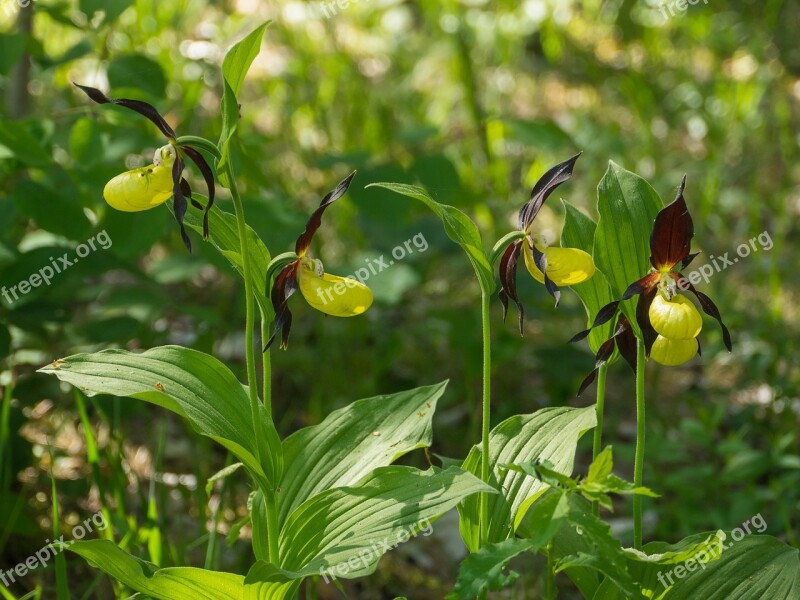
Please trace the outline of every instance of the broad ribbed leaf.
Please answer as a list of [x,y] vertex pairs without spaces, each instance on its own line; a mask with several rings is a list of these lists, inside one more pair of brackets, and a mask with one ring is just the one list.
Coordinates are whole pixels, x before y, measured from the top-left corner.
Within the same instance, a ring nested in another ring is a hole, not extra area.
[[[643,277],[650,269],[650,250],[649,243],[654,221],[663,204],[659,196],[649,183],[639,176],[624,169],[612,161],[598,187],[598,211],[600,215],[595,236],[593,257],[596,265],[605,275],[615,299],[621,298],[628,286]],[[639,336],[635,313],[635,299],[624,302],[621,306]]]
[[375,183],[366,187],[381,187],[402,195],[421,201],[437,215],[442,221],[449,238],[460,245],[466,253],[478,278],[482,291],[487,295],[492,293],[495,288],[494,274],[483,246],[479,230],[473,221],[465,214],[457,208],[437,202],[422,187],[392,183]]
[[[561,246],[567,248],[576,248],[591,254],[593,253],[595,233],[597,226],[595,222],[568,202],[562,200],[565,210],[565,218],[561,236]],[[579,296],[587,312],[587,327],[591,326],[601,308],[614,300],[609,286],[604,274],[598,269],[593,276],[583,283],[572,285],[571,289]],[[595,354],[606,339],[612,335],[613,321],[591,330],[588,340],[590,347]]]
[[380,557],[393,546],[402,542],[405,534],[425,528],[423,524],[433,522],[471,494],[495,491],[470,473],[453,468],[440,471],[432,468],[425,472],[406,466],[390,466],[377,469],[365,477],[357,486],[332,489],[317,495],[297,508],[289,517],[280,535],[280,567],[305,575],[319,574],[333,567],[336,577],[355,578],[373,573]]
[[[736,541],[729,537],[726,542],[726,548],[719,559],[705,565],[705,569],[697,568],[680,579],[673,575],[674,585],[665,596],[665,600],[692,600],[700,598],[707,600],[738,600],[765,599],[786,600],[800,598],[800,562],[798,558],[798,550],[771,536],[752,535]],[[648,544],[647,552],[659,550],[651,550]]]
[[226,366],[213,357],[197,351],[177,346],[166,346],[152,349],[140,354],[119,350],[107,350],[91,354],[78,354],[55,362],[40,370],[73,385],[88,395],[105,394],[134,398],[162,406],[188,419],[198,432],[213,439],[231,451],[267,489],[274,489],[283,468],[280,442],[272,422],[262,409],[261,424],[268,447],[262,450],[263,460],[259,462],[247,391]]
[[432,438],[432,418],[438,401],[448,382],[357,401],[332,413],[320,424],[301,429],[282,442],[285,467],[280,496],[279,521],[283,523],[292,511],[305,501],[317,494],[329,489],[353,485],[377,467],[387,466],[403,455],[415,449],[429,446]]
[[147,597],[159,600],[172,600],[187,598],[194,600],[290,600],[300,582],[292,580],[273,566],[253,568],[246,578],[240,575],[186,567],[159,568],[155,565],[130,555],[108,540],[89,540],[72,543],[68,548],[116,580]]
[[[214,206],[209,213],[209,240],[214,246],[231,264],[243,278],[243,266],[240,248],[240,241],[235,215],[225,212]],[[269,290],[266,290],[266,271],[271,259],[269,251],[256,232],[248,224],[247,228],[248,248],[251,259],[251,277],[255,297],[261,311],[271,320],[273,316],[273,309],[269,297]],[[191,209],[184,218],[184,224],[202,235],[203,229],[202,214]],[[203,204],[207,203],[207,198],[193,193],[194,199],[200,199]]]
[[[490,464],[502,494],[489,497],[490,522],[489,527],[489,543],[495,543],[507,539],[515,532],[531,504],[549,487],[535,478],[519,472],[503,469],[503,465],[532,462],[538,459],[551,461],[554,470],[569,475],[572,471],[577,442],[583,433],[596,425],[595,406],[578,409],[566,407],[546,408],[529,415],[518,415],[510,418],[498,425],[490,434]],[[470,497],[459,507],[461,535],[470,550],[474,552],[480,547],[479,536],[479,497]],[[464,469],[476,475],[480,472],[481,452],[480,446],[476,445],[471,450],[463,465]]]

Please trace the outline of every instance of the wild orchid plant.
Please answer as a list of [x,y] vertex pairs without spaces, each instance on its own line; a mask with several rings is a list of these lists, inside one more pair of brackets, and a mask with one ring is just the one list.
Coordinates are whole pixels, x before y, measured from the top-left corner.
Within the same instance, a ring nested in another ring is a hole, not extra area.
[[[754,570],[753,551],[777,563],[787,557],[787,547],[773,538],[755,537],[723,553],[724,532],[703,533],[670,546],[656,542],[642,547],[641,496],[656,496],[642,485],[644,440],[644,364],[648,355],[661,364],[677,364],[695,354],[702,321],[691,303],[676,293],[685,280],[674,268],[687,262],[693,229],[681,188],[678,200],[663,211],[660,198],[644,180],[612,163],[598,188],[600,221],[595,223],[566,202],[561,246],[549,245],[534,229],[536,217],[551,193],[571,177],[578,155],[544,173],[519,213],[518,227],[487,252],[476,224],[457,208],[438,203],[421,187],[392,183],[372,184],[424,202],[443,222],[447,235],[466,251],[480,287],[483,350],[482,437],[459,466],[422,470],[391,464],[405,453],[431,445],[432,416],[445,384],[360,400],[281,440],[271,410],[270,346],[275,339],[286,349],[292,320],[288,302],[297,289],[313,308],[336,317],[356,317],[370,308],[373,294],[361,282],[331,275],[307,251],[326,211],[349,190],[355,172],[326,195],[297,239],[294,251],[273,258],[260,238],[247,224],[230,154],[240,119],[237,96],[265,32],[264,24],[231,49],[223,63],[222,133],[218,143],[194,136],[178,137],[155,107],[138,100],[110,98],[97,89],[79,86],[95,103],[121,105],[149,118],[168,139],[149,166],[113,178],[103,193],[110,206],[123,211],[149,210],[170,200],[186,247],[192,248],[185,227],[200,232],[245,279],[247,384],[213,356],[178,346],[155,348],[139,354],[118,350],[70,356],[41,369],[90,394],[108,394],[150,402],[184,416],[198,432],[215,440],[241,461],[212,477],[212,482],[243,468],[254,488],[249,504],[255,562],[245,576],[186,567],[163,568],[131,555],[110,540],[79,541],[68,547],[141,597],[176,600],[188,598],[282,600],[294,599],[303,580],[314,576],[353,578],[371,574],[387,546],[378,543],[416,530],[457,506],[462,537],[471,554],[462,565],[452,599],[476,598],[508,586],[516,577],[503,571],[512,558],[528,551],[546,556],[545,598],[556,598],[555,573],[565,571],[586,599],[659,598],[720,598],[719,589],[735,597],[754,586],[790,586],[797,572],[769,579]],[[558,304],[560,286],[570,286],[583,301],[593,327],[582,334],[597,354],[597,366],[580,390],[597,378],[597,404],[583,408],[555,407],[512,417],[491,428],[491,300],[496,288],[494,265],[499,262],[500,299],[505,317],[509,299],[518,306],[520,334],[523,330],[523,311],[516,287],[516,268],[521,255],[531,276],[545,285]],[[602,423],[606,370],[621,354],[636,371],[638,441],[633,484],[614,475],[611,448],[602,449]],[[623,548],[599,516],[600,507],[612,510],[611,493],[634,495],[634,549]],[[703,570],[661,589],[656,582],[661,572],[703,553]],[[593,460],[585,477],[572,478],[576,447],[583,433],[594,428]],[[208,197],[193,194],[182,174],[187,158],[197,165],[207,185]],[[263,388],[259,392],[255,346],[256,304],[261,314]],[[213,204],[217,180],[230,191],[236,213],[228,215]],[[714,304],[690,286],[706,312],[721,321]],[[630,299],[641,293],[638,311]],[[722,324],[726,346],[731,338]]]

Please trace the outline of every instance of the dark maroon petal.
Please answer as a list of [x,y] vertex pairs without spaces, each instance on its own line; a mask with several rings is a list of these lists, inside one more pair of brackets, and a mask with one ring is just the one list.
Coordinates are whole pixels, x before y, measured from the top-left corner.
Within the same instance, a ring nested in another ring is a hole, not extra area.
[[692,263],[697,256],[699,256],[700,252],[696,252],[698,253],[692,253],[690,254],[682,261],[680,269],[682,270],[684,269]]
[[181,178],[180,184],[182,193],[194,207],[200,210],[203,210],[203,207],[201,203],[192,197],[192,191],[189,183],[185,178]]
[[571,177],[574,166],[581,153],[580,153],[565,161],[555,166],[545,173],[538,181],[532,190],[530,200],[520,209],[518,220],[518,226],[520,231],[527,231],[547,198],[559,185],[565,182]]
[[624,293],[621,299],[623,301],[627,300],[657,285],[660,278],[660,273],[656,272],[652,272],[629,286]]
[[321,224],[322,216],[327,207],[343,196],[347,191],[356,173],[355,171],[337,185],[337,187],[325,196],[319,206],[312,215],[307,223],[305,230],[297,240],[295,251],[297,255],[301,257],[305,255],[310,245],[314,235]]
[[642,332],[646,355],[649,356],[652,346],[658,335],[650,322],[649,311],[651,305],[658,291],[657,287],[653,286],[642,293],[639,297],[636,309],[636,320]]
[[499,278],[501,285],[499,295],[503,308],[503,319],[505,323],[508,309],[508,300],[509,298],[516,304],[518,311],[518,324],[520,335],[523,335],[524,313],[524,309],[518,297],[516,285],[516,272],[522,245],[522,241],[518,240],[507,247],[500,261],[499,270]]
[[188,146],[182,146],[181,148],[189,158],[198,168],[202,174],[207,187],[207,192],[208,202],[204,210],[204,238],[208,238],[208,213],[214,204],[215,198],[215,184],[213,171],[203,155],[195,149]]
[[693,284],[680,273],[676,273],[672,276],[677,282],[679,288],[684,290],[688,289],[696,296],[704,312],[718,321],[722,330],[724,344],[729,352],[732,351],[732,342],[730,332],[723,322],[720,312],[714,302],[706,295],[695,288]]
[[560,301],[560,291],[558,287],[547,275],[547,258],[533,243],[532,250],[534,261],[538,269],[543,273],[546,289],[555,300],[555,305],[557,308]]
[[574,343],[586,338],[593,329],[606,323],[612,319],[617,313],[620,301],[613,301],[600,309],[592,325],[587,329],[577,334],[570,339],[568,343]]
[[595,366],[591,373],[583,380],[576,396],[581,396],[586,389],[595,379],[599,368],[609,360],[613,354],[615,346],[615,341],[613,337],[605,341],[600,347],[595,358],[596,359]]
[[282,350],[287,348],[292,321],[292,316],[288,306],[289,299],[298,290],[297,271],[300,265],[299,261],[295,261],[282,269],[276,278],[271,291],[271,300],[275,314],[274,331],[264,348],[264,353],[269,349],[280,332],[281,338],[280,346]]
[[209,234],[208,227],[209,212],[213,206],[215,198],[215,184],[213,171],[201,153],[193,148],[186,146],[182,146],[182,149],[186,154],[197,166],[204,178],[207,187],[208,195],[208,202],[204,210],[203,223],[203,236],[206,240]]
[[614,336],[616,339],[616,345],[621,355],[635,373],[637,362],[637,339],[634,334],[630,323],[624,314],[620,314],[618,322],[618,326]]
[[690,255],[691,241],[694,233],[693,222],[683,195],[686,183],[686,177],[684,176],[676,200],[659,212],[655,220],[650,242],[651,254],[650,260],[653,267],[658,270],[671,269]]
[[134,111],[147,118],[156,125],[165,136],[170,139],[175,139],[176,133],[154,106],[142,101],[129,99],[113,99],[106,96],[98,89],[78,84],[74,84],[85,93],[90,99],[99,104],[112,104],[119,105]]
[[183,241],[190,254],[192,250],[191,242],[185,228],[183,221],[188,207],[187,200],[182,189],[182,174],[184,167],[184,163],[180,157],[176,157],[173,167],[172,174],[173,178],[174,214],[179,225]]

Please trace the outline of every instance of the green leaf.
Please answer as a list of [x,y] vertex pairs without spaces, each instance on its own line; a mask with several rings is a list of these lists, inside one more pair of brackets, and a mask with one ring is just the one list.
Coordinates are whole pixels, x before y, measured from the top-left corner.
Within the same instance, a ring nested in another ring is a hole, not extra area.
[[207,481],[205,490],[207,496],[210,496],[216,481],[223,480],[245,465],[242,463],[234,463],[222,469],[210,477]]
[[227,171],[231,166],[231,144],[238,127],[239,115],[239,109],[238,102],[235,95],[227,81],[223,79],[224,87],[223,99],[221,104],[222,118],[221,134],[218,146],[220,148],[221,156],[216,165],[218,177],[223,186],[230,188],[231,184]]
[[[703,565],[694,564],[692,572],[688,570],[688,563],[683,563],[668,571],[676,583],[665,596],[667,600],[693,600],[699,598],[706,600],[725,600],[758,598],[778,600],[800,598],[800,562],[798,558],[798,550],[771,536],[751,535],[737,541],[730,538],[720,558]],[[653,582],[653,589],[660,591],[665,588],[662,583]],[[668,572],[662,572],[662,578],[669,584]],[[647,552],[651,551],[651,545],[646,545]],[[679,573],[683,574],[682,578],[677,577]],[[678,572],[680,566],[685,568]]]
[[[116,580],[136,591],[158,600],[174,600],[178,598],[189,598],[199,600],[290,600],[297,586],[295,582],[286,583],[288,579],[274,568],[248,574],[247,583],[242,575],[184,567],[159,568],[155,565],[132,556],[107,540],[74,541],[68,548]],[[270,580],[281,583],[271,586],[264,583]]]
[[[597,226],[595,222],[568,202],[562,200],[565,211],[565,218],[561,236],[561,246],[567,248],[578,248],[592,255],[594,246],[595,232]],[[598,268],[593,277],[582,283],[570,286],[582,301],[587,313],[587,327],[593,322],[600,308],[615,300],[604,274]],[[603,342],[611,336],[614,323],[608,323],[591,331],[588,340],[591,350],[596,353]]]
[[135,88],[142,91],[154,98],[165,98],[167,81],[161,65],[146,56],[137,54],[114,57],[107,67],[107,73],[110,87],[115,90]]
[[466,253],[478,278],[482,292],[487,295],[491,294],[495,288],[494,274],[482,242],[479,230],[473,221],[465,214],[457,208],[437,202],[422,187],[393,183],[373,183],[366,187],[380,187],[423,202],[429,208],[442,220],[448,237],[461,246]]
[[535,536],[525,539],[513,538],[483,547],[477,552],[468,556],[461,564],[454,592],[448,596],[448,600],[466,600],[477,597],[482,591],[500,591],[514,582],[518,578],[516,573],[505,574],[504,571],[511,559],[524,552],[536,552],[547,545],[566,519],[568,508],[567,497],[565,493],[558,491],[546,495],[533,505],[528,515],[528,522]]
[[613,455],[611,446],[607,446],[593,461],[589,467],[586,479],[584,484],[601,483],[612,473],[613,467]]
[[[223,211],[215,205],[209,213],[209,241],[231,264],[240,275],[244,277],[243,263],[240,248],[240,240],[235,215]],[[253,291],[261,312],[271,319],[273,314],[273,309],[266,286],[267,267],[271,260],[270,253],[257,233],[248,224],[247,229],[247,245],[251,260],[251,270]],[[190,207],[184,218],[184,223],[193,230],[201,234],[203,230],[202,214]],[[197,194],[193,194],[194,198],[205,204],[208,198]]]
[[468,496],[481,492],[494,493],[493,489],[474,476],[456,468],[422,471],[402,465],[377,468],[355,486],[331,489],[315,496],[297,508],[290,516],[280,534],[280,562],[282,568],[305,575],[325,573],[328,577],[356,578],[373,572],[380,557],[388,550],[427,529],[432,521],[436,520]]
[[557,572],[572,568],[590,569],[595,570],[614,581],[616,585],[626,593],[628,598],[641,599],[643,595],[629,572],[627,558],[620,544],[613,536],[609,525],[592,514],[590,505],[577,495],[570,495],[568,519],[578,536],[584,539],[588,548],[573,555],[561,558],[557,564]]
[[0,75],[7,76],[21,58],[24,52],[26,43],[26,36],[23,34],[13,34],[5,33],[0,35]]
[[[548,489],[547,484],[526,474],[502,468],[506,465],[548,460],[553,464],[553,469],[567,475],[571,474],[578,440],[584,432],[596,426],[596,416],[594,406],[579,409],[566,407],[546,408],[529,415],[514,416],[499,424],[490,434],[490,463],[493,467],[492,475],[503,494],[489,498],[490,523],[489,528],[489,543],[501,542],[512,536],[517,529],[531,504]],[[468,498],[459,508],[461,533],[469,549],[474,552],[480,547],[479,534],[479,498]],[[481,458],[481,448],[477,444],[471,450],[463,465],[464,469],[476,475],[480,472]]]
[[49,167],[53,162],[49,151],[44,148],[36,137],[28,131],[22,122],[0,119],[0,144],[8,148],[20,162],[32,167]]
[[260,51],[264,33],[270,22],[265,22],[232,47],[227,53],[223,60],[222,71],[224,79],[228,82],[234,95],[238,96],[250,66]]
[[238,127],[239,115],[239,106],[237,98],[247,73],[253,61],[259,53],[264,33],[270,22],[267,22],[257,28],[230,49],[223,60],[222,72],[223,76],[223,96],[221,104],[222,124],[220,140],[218,144],[221,153],[221,157],[217,165],[218,175],[222,184],[229,188],[231,184],[228,178],[227,171],[231,158],[231,150],[230,145]]
[[[649,243],[655,217],[663,207],[663,202],[649,183],[639,176],[624,169],[612,161],[598,187],[598,211],[600,215],[595,236],[593,257],[596,265],[605,275],[615,299],[619,299],[630,284],[643,277],[651,269]],[[636,334],[640,335],[635,316],[635,298],[623,303],[622,307],[631,323]]]
[[198,432],[213,439],[236,455],[265,489],[275,489],[282,472],[282,456],[280,442],[271,420],[262,409],[261,425],[267,445],[259,462],[247,391],[226,366],[213,357],[197,351],[176,346],[167,346],[152,349],[140,354],[119,350],[107,350],[92,354],[79,354],[57,361],[38,371],[51,374],[83,391],[88,395],[107,394],[138,399],[166,408],[188,419]]
[[357,401],[332,413],[321,424],[301,429],[282,442],[285,467],[281,488],[279,512],[279,522],[284,523],[291,512],[304,502],[325,490],[353,485],[377,467],[388,466],[403,455],[415,449],[430,446],[432,437],[432,419],[438,400],[444,392],[447,382]]

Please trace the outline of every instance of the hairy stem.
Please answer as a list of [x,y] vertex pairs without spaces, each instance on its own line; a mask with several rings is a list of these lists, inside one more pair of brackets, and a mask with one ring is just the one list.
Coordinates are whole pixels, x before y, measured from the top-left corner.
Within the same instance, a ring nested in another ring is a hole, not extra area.
[[[597,423],[594,432],[592,458],[594,462],[602,450],[602,438],[604,415],[604,407],[606,382],[607,364],[603,364],[598,370],[596,398],[596,419]],[[599,503],[596,501],[592,501],[592,512],[594,516],[599,516]]]
[[[636,394],[637,437],[636,442],[634,477],[634,483],[637,488],[643,485],[643,467],[645,443],[645,352],[644,343],[640,338],[637,342]],[[642,525],[642,496],[636,493],[633,497],[634,537],[634,548],[641,549],[643,540]]]
[[[248,251],[247,238],[247,230],[242,202],[231,167],[228,165],[226,169],[229,180],[236,215],[245,284],[246,308],[246,332],[245,343],[248,389],[257,451],[260,459],[264,456],[266,442],[263,437],[260,415],[256,370],[254,343],[255,311],[255,298],[252,284],[251,267],[251,258]],[[266,502],[267,530],[269,550],[269,561],[278,564],[278,542],[277,495],[275,490],[263,490]],[[264,354],[264,392],[269,393],[269,354]],[[265,402],[267,406],[271,405],[269,397],[265,394]]]
[[[482,314],[483,354],[482,381],[482,444],[481,477],[484,482],[490,483],[490,462],[489,439],[491,420],[491,342],[490,319],[490,296],[484,292],[481,300]],[[488,544],[489,534],[489,498],[488,493],[482,493],[480,499],[480,541],[482,546]]]

